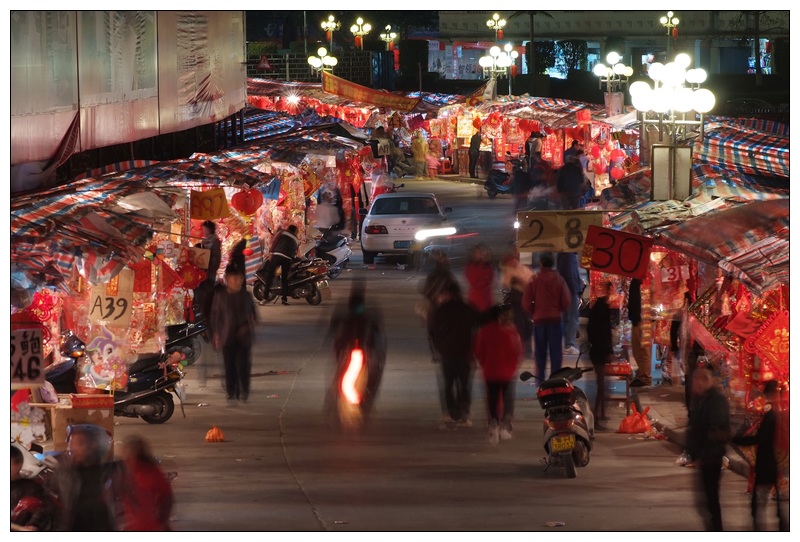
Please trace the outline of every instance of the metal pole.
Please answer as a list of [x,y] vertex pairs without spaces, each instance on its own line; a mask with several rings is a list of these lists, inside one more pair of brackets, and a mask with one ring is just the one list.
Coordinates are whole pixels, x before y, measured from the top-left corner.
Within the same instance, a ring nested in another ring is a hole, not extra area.
[[307,41],[307,25],[306,12],[304,9],[303,14],[303,26],[304,48],[304,53],[306,57],[308,56]]

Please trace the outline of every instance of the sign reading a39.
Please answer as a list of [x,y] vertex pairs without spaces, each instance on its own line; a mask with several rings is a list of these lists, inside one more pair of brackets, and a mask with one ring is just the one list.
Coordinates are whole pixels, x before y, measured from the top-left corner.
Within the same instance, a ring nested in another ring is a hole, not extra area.
[[541,252],[545,251],[560,252],[582,252],[589,225],[602,226],[603,220],[603,213],[598,211],[577,211],[526,211],[518,213],[519,228],[517,234],[517,248],[519,252]]

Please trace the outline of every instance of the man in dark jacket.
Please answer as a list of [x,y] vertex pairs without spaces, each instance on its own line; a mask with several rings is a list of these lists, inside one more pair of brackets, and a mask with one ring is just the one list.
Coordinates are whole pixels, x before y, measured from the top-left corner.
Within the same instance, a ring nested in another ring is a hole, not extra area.
[[291,225],[285,230],[281,231],[275,240],[272,246],[270,259],[266,261],[256,273],[264,282],[267,286],[267,288],[271,288],[277,266],[281,267],[281,279],[282,289],[281,293],[283,305],[289,305],[288,300],[288,289],[290,268],[293,260],[296,257],[299,244],[299,240],[296,236],[298,230],[296,225]]
[[590,309],[587,325],[587,333],[590,344],[589,356],[594,370],[597,390],[593,413],[596,421],[595,427],[599,429],[605,429],[600,422],[608,421],[606,413],[605,365],[610,362],[613,354],[611,314],[608,298],[612,284],[608,280],[600,283],[597,297]]
[[698,509],[704,517],[707,531],[723,531],[720,498],[720,486],[722,463],[730,437],[730,422],[728,401],[715,385],[711,366],[704,362],[698,365],[693,373],[692,384],[693,391],[686,442],[687,451],[698,468]]
[[216,234],[216,224],[209,220],[205,220],[202,225],[202,229],[204,236],[202,241],[194,246],[197,248],[202,248],[210,251],[208,266],[205,271],[206,275],[205,279],[194,291],[194,304],[206,317],[210,311],[214,289],[216,283],[218,270],[221,264],[221,241]]
[[776,455],[776,437],[778,421],[779,395],[778,381],[771,380],[764,383],[764,395],[768,403],[755,435],[737,436],[732,439],[734,443],[743,446],[757,446],[755,462],[755,479],[751,497],[751,510],[753,521],[753,527],[755,531],[763,531],[764,524],[759,521],[759,509],[763,507],[763,501],[768,500],[770,492],[774,487],[776,495],[777,513],[780,531],[789,531],[789,523],[788,510],[784,509],[785,500],[782,504],[778,480],[778,463]]
[[472,378],[474,365],[473,352],[473,341],[476,328],[497,318],[498,307],[494,307],[482,313],[464,300],[458,283],[452,280],[438,294],[428,318],[428,331],[431,344],[438,355],[442,369],[440,389],[444,419],[442,428],[452,429],[459,425],[470,427],[472,423],[470,418]]
[[561,198],[562,209],[577,209],[579,206],[579,202],[584,181],[583,170],[580,163],[578,155],[573,155],[568,159],[559,172],[557,182],[557,189]]
[[471,178],[477,178],[476,168],[480,154],[480,148],[482,139],[480,130],[471,137],[468,153],[469,161],[469,173]]

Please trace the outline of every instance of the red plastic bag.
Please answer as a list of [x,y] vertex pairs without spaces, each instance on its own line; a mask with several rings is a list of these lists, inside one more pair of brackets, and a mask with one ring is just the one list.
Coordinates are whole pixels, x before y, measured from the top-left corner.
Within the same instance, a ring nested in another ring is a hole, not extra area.
[[652,427],[647,417],[647,414],[650,408],[648,405],[642,413],[637,412],[636,405],[632,405],[633,412],[622,420],[618,429],[618,433],[646,433],[650,431]]

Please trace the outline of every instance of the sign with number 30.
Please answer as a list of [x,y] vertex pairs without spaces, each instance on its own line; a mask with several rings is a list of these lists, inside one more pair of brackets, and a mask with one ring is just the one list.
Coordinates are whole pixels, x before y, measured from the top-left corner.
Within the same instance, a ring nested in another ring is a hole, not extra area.
[[581,267],[606,273],[625,276],[633,278],[644,279],[647,273],[653,242],[652,238],[631,234],[611,229],[594,226],[589,226],[581,260]]

